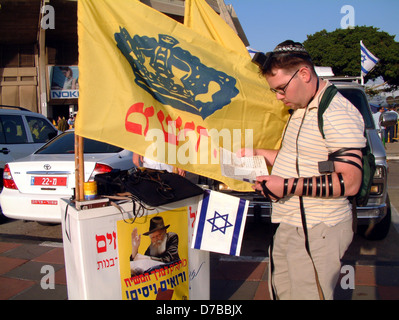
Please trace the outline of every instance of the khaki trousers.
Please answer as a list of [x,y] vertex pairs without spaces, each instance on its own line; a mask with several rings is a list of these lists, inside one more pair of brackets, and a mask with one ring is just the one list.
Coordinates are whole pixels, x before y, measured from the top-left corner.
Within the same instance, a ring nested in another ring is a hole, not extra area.
[[[303,227],[296,227],[281,223],[274,236],[274,242],[272,253],[274,268],[272,276],[269,267],[269,280],[271,274],[271,279],[269,289],[273,286],[276,295],[276,299],[285,300],[318,300],[319,298],[315,277],[314,269],[310,258],[305,248],[305,241]],[[331,227],[321,223],[308,230],[310,250],[318,273],[320,283],[326,300],[332,300],[334,291],[340,272],[341,266],[340,260],[351,243],[353,238],[352,219],[350,219]]]

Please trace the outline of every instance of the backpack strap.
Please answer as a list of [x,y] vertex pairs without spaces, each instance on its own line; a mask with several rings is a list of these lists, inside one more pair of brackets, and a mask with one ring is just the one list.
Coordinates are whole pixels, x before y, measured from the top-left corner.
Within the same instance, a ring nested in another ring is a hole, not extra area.
[[323,127],[323,115],[332,100],[338,91],[335,85],[330,85],[325,91],[319,105],[318,110],[318,122],[319,130],[323,138],[324,140],[325,138]]

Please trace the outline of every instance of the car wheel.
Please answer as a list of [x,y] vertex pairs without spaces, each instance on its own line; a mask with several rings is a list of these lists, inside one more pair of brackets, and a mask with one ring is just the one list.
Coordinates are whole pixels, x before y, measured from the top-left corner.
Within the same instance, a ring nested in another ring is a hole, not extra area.
[[376,224],[372,222],[367,226],[359,226],[358,230],[359,232],[365,239],[370,240],[381,240],[385,238],[388,234],[390,229],[391,221],[391,208],[390,203],[389,196],[387,196],[387,211],[386,215],[380,222],[376,223]]

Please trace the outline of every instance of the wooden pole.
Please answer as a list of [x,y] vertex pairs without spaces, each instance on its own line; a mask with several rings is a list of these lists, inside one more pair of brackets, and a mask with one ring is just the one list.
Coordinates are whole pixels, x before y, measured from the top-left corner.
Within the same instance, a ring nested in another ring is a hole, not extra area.
[[85,200],[84,199],[84,146],[83,137],[79,136],[78,135],[79,151],[79,192],[81,201]]
[[84,154],[83,152],[84,148],[83,141],[83,137],[79,136],[75,134],[75,195],[76,201],[83,201],[84,197]]
[[78,137],[75,133],[74,140],[74,145],[75,163],[75,199],[78,201],[80,199],[79,188],[79,168],[78,170],[79,164],[78,160],[79,148],[78,141]]

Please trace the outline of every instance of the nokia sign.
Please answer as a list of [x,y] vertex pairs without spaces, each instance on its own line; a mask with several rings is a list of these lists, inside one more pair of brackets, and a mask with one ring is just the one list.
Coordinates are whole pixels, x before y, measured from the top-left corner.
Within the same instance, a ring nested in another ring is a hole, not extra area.
[[51,90],[51,99],[70,99],[79,98],[79,91],[77,90]]

